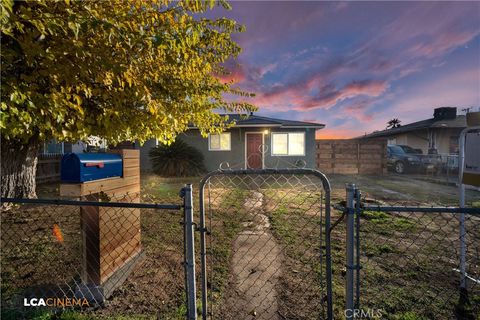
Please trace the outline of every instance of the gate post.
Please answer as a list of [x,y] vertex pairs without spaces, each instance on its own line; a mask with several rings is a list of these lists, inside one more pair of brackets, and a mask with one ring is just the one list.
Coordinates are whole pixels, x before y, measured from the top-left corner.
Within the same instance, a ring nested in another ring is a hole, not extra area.
[[194,236],[195,225],[193,221],[193,212],[192,185],[188,183],[182,190],[182,194],[184,201],[184,220],[183,218],[184,226],[184,259],[185,279],[187,303],[187,320],[193,320],[197,319],[196,292],[195,265],[195,259]]
[[360,256],[360,216],[362,208],[361,207],[361,190],[356,187],[355,194],[355,233],[356,249],[355,256],[356,266],[355,264],[356,272],[356,277],[355,282],[356,280],[355,299],[355,309],[360,309],[360,271],[361,267]]
[[355,200],[356,188],[355,184],[348,184],[346,187],[346,205],[347,209],[346,222],[346,293],[345,316],[347,320],[353,319],[354,308],[354,268],[355,226],[355,208],[354,204]]

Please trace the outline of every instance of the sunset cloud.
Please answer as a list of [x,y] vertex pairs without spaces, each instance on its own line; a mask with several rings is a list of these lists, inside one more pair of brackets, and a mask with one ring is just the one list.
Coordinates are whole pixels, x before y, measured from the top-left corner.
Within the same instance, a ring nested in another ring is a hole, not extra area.
[[[366,80],[354,81],[340,88],[335,87],[332,83],[319,87],[316,94],[309,94],[316,82],[311,79],[305,83],[294,84],[288,87],[275,88],[272,92],[268,92],[257,97],[254,102],[268,109],[272,108],[275,109],[292,109],[300,111],[314,109],[327,109],[332,107],[344,100],[360,96],[378,97],[388,88],[388,84],[384,81],[370,80]],[[282,103],[286,108],[281,107]]]
[[471,41],[480,34],[480,30],[474,31],[465,31],[456,33],[454,32],[446,32],[442,34],[435,38],[430,39],[426,41],[421,42],[410,48],[409,52],[414,55],[431,57],[435,57],[447,53],[452,50],[458,47],[466,44]]
[[247,74],[245,70],[238,64],[231,64],[225,67],[228,73],[228,74],[223,75],[219,75],[218,77],[222,82],[227,83],[233,82],[234,83],[241,83],[245,81],[247,77]]
[[235,82],[237,87],[257,94],[250,101],[257,105],[260,113],[279,117],[288,113],[289,118],[300,120],[305,117],[326,124],[326,129],[320,130],[321,134],[342,137],[353,136],[384,128],[384,123],[393,117],[401,117],[404,123],[417,120],[421,117],[429,117],[433,112],[433,108],[446,105],[459,106],[465,104],[479,106],[480,68],[480,35],[479,2],[273,2],[262,1],[258,2],[233,2],[233,11],[220,13],[246,25],[248,31],[235,37],[243,50],[236,65],[230,64],[232,75],[221,79]]
[[298,106],[296,109],[329,108],[346,99],[358,96],[363,96],[378,97],[387,89],[388,85],[385,81],[367,80],[361,80],[359,81],[354,81],[346,85],[342,88],[338,89],[331,84],[321,87],[317,96],[312,97],[302,105]]

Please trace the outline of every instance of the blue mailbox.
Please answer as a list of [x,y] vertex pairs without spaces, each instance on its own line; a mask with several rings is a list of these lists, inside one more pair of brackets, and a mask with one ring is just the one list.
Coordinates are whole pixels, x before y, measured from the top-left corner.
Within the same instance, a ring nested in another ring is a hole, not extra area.
[[121,154],[101,153],[68,153],[63,156],[61,163],[61,182],[78,183],[95,180],[113,177],[122,177],[123,165]]

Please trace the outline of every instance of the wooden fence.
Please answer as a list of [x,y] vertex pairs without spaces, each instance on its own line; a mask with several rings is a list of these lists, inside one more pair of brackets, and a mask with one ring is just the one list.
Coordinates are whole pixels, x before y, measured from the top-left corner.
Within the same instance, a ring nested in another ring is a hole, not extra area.
[[61,159],[63,155],[61,154],[39,154],[38,157],[37,169],[36,178],[36,183],[39,184],[49,182],[55,182],[60,181],[60,165]]
[[316,165],[319,170],[328,174],[383,174],[387,172],[386,162],[387,160],[387,141],[384,139],[372,139],[368,140],[360,139],[331,139],[325,140],[316,140]]

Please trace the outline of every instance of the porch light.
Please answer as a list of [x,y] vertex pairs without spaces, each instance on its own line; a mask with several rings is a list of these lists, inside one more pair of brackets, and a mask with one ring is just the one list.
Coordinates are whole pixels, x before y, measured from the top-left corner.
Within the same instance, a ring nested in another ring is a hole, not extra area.
[[270,130],[266,129],[262,132],[266,135],[270,132],[268,131]]

